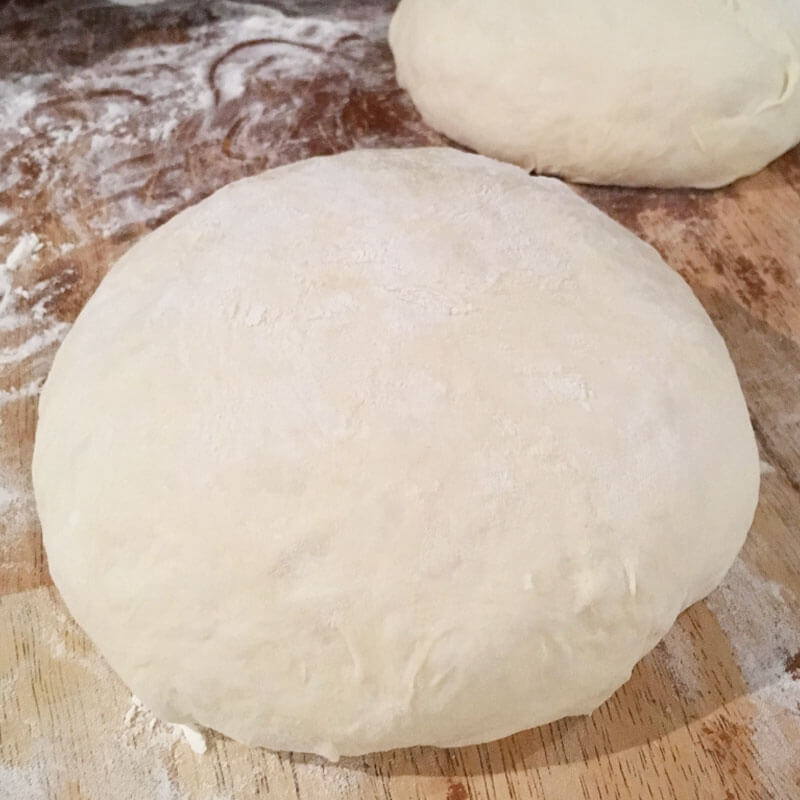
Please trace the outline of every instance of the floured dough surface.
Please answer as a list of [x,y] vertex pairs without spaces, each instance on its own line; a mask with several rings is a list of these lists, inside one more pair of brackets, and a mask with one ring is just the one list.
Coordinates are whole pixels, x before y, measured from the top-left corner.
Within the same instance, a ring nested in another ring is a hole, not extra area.
[[730,566],[752,521],[760,468],[744,401],[726,348],[690,289],[649,247],[553,179],[531,178],[516,167],[448,149],[358,151],[305,161],[229,185],[140,241],[113,268],[83,311],[60,349],[42,395],[34,458],[34,483],[50,568],[67,605],[125,681],[157,713],[171,722],[209,726],[247,743],[337,756],[415,744],[456,745],[488,740],[569,714],[588,713],[618,687],[684,608],[711,590]]
[[390,39],[400,84],[407,89],[426,121],[455,140],[485,154],[535,170],[583,182],[631,185],[716,187],[758,170],[800,141],[800,2],[793,0],[563,0],[555,3],[544,0],[402,0],[392,21]]

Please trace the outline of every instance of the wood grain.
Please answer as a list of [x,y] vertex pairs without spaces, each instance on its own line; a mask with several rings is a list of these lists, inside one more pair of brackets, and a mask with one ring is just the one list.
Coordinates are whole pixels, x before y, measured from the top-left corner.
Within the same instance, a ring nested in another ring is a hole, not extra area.
[[722,332],[739,372],[766,467],[757,517],[742,555],[720,589],[684,613],[666,639],[637,666],[630,681],[589,718],[567,719],[482,746],[445,750],[418,748],[326,763],[317,758],[249,749],[216,735],[203,756],[192,753],[179,733],[132,706],[130,695],[70,618],[50,582],[29,487],[37,394],[59,340],[114,259],[138,237],[230,180],[300,158],[361,147],[443,144],[445,140],[423,125],[396,83],[385,37],[392,2],[175,2],[130,8],[96,0],[0,4],[0,261],[6,257],[24,234],[36,233],[42,247],[10,274],[11,288],[0,323],[0,799],[205,798],[441,798],[445,800],[564,798],[708,798],[712,800],[800,798],[800,365],[800,151],[792,151],[757,175],[715,192],[672,192],[585,187],[576,190],[655,246],[692,286]]

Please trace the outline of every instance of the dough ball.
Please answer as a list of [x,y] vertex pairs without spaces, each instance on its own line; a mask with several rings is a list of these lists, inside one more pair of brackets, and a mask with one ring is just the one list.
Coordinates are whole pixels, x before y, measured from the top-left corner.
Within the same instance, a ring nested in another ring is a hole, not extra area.
[[539,172],[555,174],[580,182],[630,185],[716,187],[757,171],[800,141],[800,6],[796,0],[565,0],[556,3],[543,0],[401,0],[391,25],[390,38],[400,85],[406,88],[427,122],[456,141],[483,153]]
[[167,721],[208,726],[249,744],[337,756],[418,744],[459,745],[488,740],[567,715],[590,712],[629,677],[632,667],[666,632],[682,609],[713,589],[733,561],[751,522],[759,484],[758,458],[747,411],[726,347],[685,282],[648,246],[553,179],[531,178],[518,168],[453,149],[360,151],[305,161],[229,185],[141,240],[114,266],[67,335],[42,394],[34,460],[35,490],[52,574],[69,608],[133,691]]

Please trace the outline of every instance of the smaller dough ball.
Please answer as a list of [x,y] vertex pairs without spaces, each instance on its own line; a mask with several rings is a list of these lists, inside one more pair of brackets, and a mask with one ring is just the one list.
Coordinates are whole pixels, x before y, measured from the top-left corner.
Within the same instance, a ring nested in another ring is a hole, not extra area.
[[755,172],[800,141],[800,6],[796,0],[561,0],[555,3],[542,0],[402,0],[391,23],[390,42],[396,60],[398,83],[408,91],[427,123],[455,140],[479,152],[544,174],[555,174],[577,182],[645,186],[713,188]]

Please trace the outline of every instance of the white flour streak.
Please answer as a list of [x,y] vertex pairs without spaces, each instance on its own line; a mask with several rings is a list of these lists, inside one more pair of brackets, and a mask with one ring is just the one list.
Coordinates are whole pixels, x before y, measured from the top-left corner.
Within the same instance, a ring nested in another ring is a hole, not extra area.
[[52,344],[60,341],[70,327],[68,323],[58,322],[38,333],[31,336],[19,345],[14,347],[7,347],[0,351],[0,366],[18,363],[40,352]]
[[[13,403],[28,401],[38,395],[44,382],[54,346],[61,341],[70,327],[68,323],[47,317],[47,303],[64,290],[55,279],[40,280],[29,289],[13,285],[16,273],[30,275],[29,267],[35,267],[43,245],[36,233],[26,233],[21,236],[0,265],[0,363],[0,410]],[[37,530],[37,519],[28,469],[20,471],[16,461],[11,464],[0,463],[0,510],[2,514],[3,534],[0,538],[0,563],[5,570],[17,570],[22,560],[29,557],[28,550],[18,548]],[[0,442],[7,451],[15,453],[19,444],[9,440],[10,429],[0,425]],[[37,297],[32,308],[24,309],[21,302]]]
[[2,267],[2,271],[9,272],[14,271],[28,260],[35,253],[41,249],[42,245],[38,237],[35,233],[27,233],[22,235],[7,257]]
[[[0,267],[0,291],[2,295],[0,302],[0,335],[25,329],[27,336],[21,342],[16,335],[12,344],[0,347],[0,382],[2,378],[3,368],[14,367],[46,350],[62,340],[70,326],[67,322],[46,320],[46,307],[48,302],[63,291],[54,280],[37,281],[32,290],[12,286],[12,275],[33,260],[42,248],[42,242],[35,233],[26,233],[21,236]],[[44,375],[42,374],[20,388],[0,388],[0,402],[6,402],[21,397],[30,396],[29,392],[33,387],[40,388]],[[23,314],[17,307],[19,300],[29,298],[33,292],[42,295],[32,309]]]
[[43,377],[29,382],[18,388],[6,389],[0,389],[0,406],[20,399],[38,395],[44,382]]
[[14,313],[5,313],[0,318],[0,332],[16,330],[18,329],[30,321],[29,318],[23,315]]
[[4,262],[0,267],[0,291],[4,295],[0,301],[0,318],[12,303],[13,292],[11,274],[32,257],[41,247],[41,242],[35,233],[23,234],[6,258]]
[[174,726],[181,732],[188,745],[196,754],[201,755],[205,753],[207,749],[207,744],[205,734],[200,730],[188,725],[179,724]]
[[166,723],[158,719],[153,714],[136,695],[131,695],[131,704],[124,716],[123,723],[132,739],[136,740],[141,735],[147,737],[149,743],[155,743],[168,747],[183,739],[195,754],[202,755],[207,751],[207,738],[204,732],[190,725]]
[[0,486],[0,514],[5,513],[9,506],[17,500],[19,495],[5,487]]
[[33,108],[41,100],[40,89],[53,79],[52,74],[45,73],[38,75],[26,75],[13,80],[0,80],[0,97],[4,98],[0,106],[0,127],[17,127],[22,135],[28,135],[32,132],[29,127],[21,124],[22,117]]

